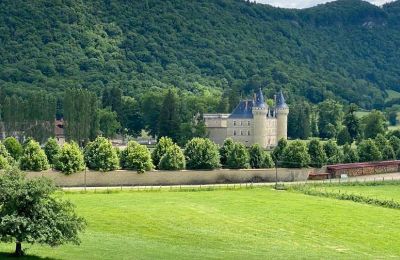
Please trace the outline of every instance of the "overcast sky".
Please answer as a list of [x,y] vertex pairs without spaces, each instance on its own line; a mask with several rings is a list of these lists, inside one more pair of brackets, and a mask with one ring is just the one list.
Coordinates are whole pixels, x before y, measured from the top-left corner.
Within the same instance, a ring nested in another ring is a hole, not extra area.
[[[260,3],[264,3],[279,7],[290,8],[305,8],[317,5],[322,3],[329,2],[329,0],[255,0]],[[383,3],[391,2],[391,0],[368,0],[368,2],[370,2],[374,4],[379,6],[385,4]]]

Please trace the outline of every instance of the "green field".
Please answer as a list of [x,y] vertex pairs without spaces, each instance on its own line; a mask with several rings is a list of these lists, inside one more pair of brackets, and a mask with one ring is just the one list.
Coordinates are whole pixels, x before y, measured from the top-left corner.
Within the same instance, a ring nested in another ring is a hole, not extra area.
[[[29,246],[28,254],[34,259],[48,258],[65,259],[233,259],[294,259],[367,259],[400,258],[400,210],[390,209],[358,203],[305,195],[300,193],[287,191],[276,191],[268,187],[261,188],[189,192],[169,191],[146,191],[103,193],[67,193],[62,195],[77,204],[77,211],[88,220],[88,227],[80,246],[64,246],[56,248]],[[13,244],[0,244],[0,257],[13,250]],[[373,189],[377,187],[365,187]]]

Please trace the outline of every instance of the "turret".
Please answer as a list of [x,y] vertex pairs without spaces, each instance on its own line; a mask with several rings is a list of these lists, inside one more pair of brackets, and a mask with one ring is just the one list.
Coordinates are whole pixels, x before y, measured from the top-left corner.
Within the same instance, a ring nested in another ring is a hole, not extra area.
[[253,143],[256,143],[265,148],[267,145],[267,118],[268,108],[266,104],[265,103],[263,95],[261,89],[259,89],[256,93],[253,102],[252,112],[253,116]]
[[288,120],[289,108],[286,103],[282,91],[280,91],[277,97],[276,106],[277,127],[277,141],[281,139],[282,138],[287,139],[287,124]]

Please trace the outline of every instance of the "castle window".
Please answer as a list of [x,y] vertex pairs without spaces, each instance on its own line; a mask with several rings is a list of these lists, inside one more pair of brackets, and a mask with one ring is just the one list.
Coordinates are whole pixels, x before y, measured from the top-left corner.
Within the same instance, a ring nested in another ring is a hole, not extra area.
[[243,135],[243,131],[242,130],[240,131],[241,135]]
[[248,121],[248,126],[250,126],[250,121]]
[[243,121],[240,121],[240,125],[243,125]]
[[248,129],[248,136],[250,136],[250,131]]
[[233,135],[236,136],[236,130],[234,130]]
[[233,125],[236,126],[236,121],[235,122],[234,120]]

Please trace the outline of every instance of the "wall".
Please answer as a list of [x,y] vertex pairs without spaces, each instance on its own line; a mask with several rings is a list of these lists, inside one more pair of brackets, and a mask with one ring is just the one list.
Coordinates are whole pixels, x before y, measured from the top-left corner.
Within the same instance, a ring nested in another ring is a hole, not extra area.
[[[229,170],[224,170],[202,171],[152,171],[141,174],[131,171],[120,170],[106,173],[91,171],[76,173],[68,176],[56,171],[34,172],[28,172],[26,177],[31,178],[43,176],[53,179],[58,186],[69,187],[74,187],[85,186],[85,178],[86,180],[86,186],[98,187],[101,186],[135,186],[158,185],[174,185],[197,184],[232,183],[259,182],[275,182],[275,169]],[[314,171],[311,169],[290,169],[278,168],[278,181],[282,182],[295,181],[305,181],[308,177],[309,172]]]

